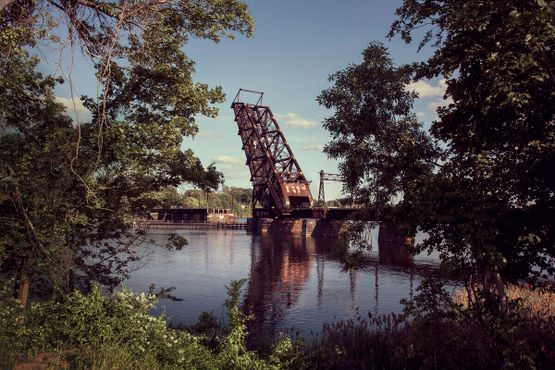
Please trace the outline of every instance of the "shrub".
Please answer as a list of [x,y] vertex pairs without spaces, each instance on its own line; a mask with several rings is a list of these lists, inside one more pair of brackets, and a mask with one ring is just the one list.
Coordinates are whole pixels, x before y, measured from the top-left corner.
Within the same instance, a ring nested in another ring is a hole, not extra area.
[[0,280],[0,366],[4,366],[8,368],[19,359],[25,356],[25,349],[23,343],[26,336],[26,327],[21,324],[23,320],[23,311],[21,306],[17,300],[12,297],[12,287],[14,283],[13,279],[7,280]]
[[[76,292],[66,295],[62,301],[50,301],[33,304],[27,313],[25,322],[19,324],[13,319],[18,313],[10,311],[5,303],[0,311],[1,319],[11,325],[1,331],[2,348],[11,348],[12,363],[21,357],[14,356],[14,350],[36,353],[53,352],[64,354],[65,359],[77,368],[110,369],[152,369],[161,368],[216,369],[232,368],[237,369],[278,369],[286,367],[291,361],[289,354],[290,342],[286,337],[275,346],[275,351],[266,359],[260,357],[257,353],[247,350],[245,346],[246,328],[245,323],[247,319],[238,308],[239,291],[244,282],[233,282],[229,290],[230,297],[226,302],[230,319],[230,325],[225,336],[218,338],[218,344],[214,350],[202,344],[204,337],[168,327],[165,317],[155,317],[148,313],[157,300],[154,295],[134,293],[127,289],[105,296],[99,287],[95,287],[87,294]],[[20,333],[10,338],[5,333]]]
[[[531,318],[539,318],[548,319],[555,316],[555,293],[546,287],[533,288],[527,285],[509,284],[506,289],[506,292],[509,300],[513,302],[513,309],[516,309],[519,315]],[[467,292],[464,290],[457,290],[453,297],[454,301],[463,306],[467,306]]]

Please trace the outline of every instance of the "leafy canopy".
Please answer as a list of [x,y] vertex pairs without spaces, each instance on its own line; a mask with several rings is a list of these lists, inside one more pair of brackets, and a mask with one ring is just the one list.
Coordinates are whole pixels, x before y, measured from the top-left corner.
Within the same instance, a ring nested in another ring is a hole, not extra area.
[[334,85],[321,93],[317,99],[318,103],[329,109],[334,109],[335,113],[324,121],[324,126],[332,135],[332,141],[323,149],[330,157],[343,160],[339,167],[346,181],[347,190],[352,189],[356,202],[366,204],[371,203],[381,209],[397,202],[402,195],[409,196],[419,184],[420,178],[432,171],[434,164],[433,158],[438,155],[438,150],[422,129],[411,109],[417,94],[406,90],[406,85],[411,81],[412,69],[408,66],[395,67],[386,49],[381,43],[371,43],[363,52],[362,64],[352,65],[330,76],[329,80]]
[[[553,230],[555,185],[552,167],[555,160],[555,5],[552,1],[432,1],[405,0],[396,13],[398,18],[392,26],[389,37],[399,36],[409,44],[415,35],[421,35],[420,48],[431,42],[435,52],[426,62],[412,64],[413,76],[407,67],[396,68],[384,59],[385,50],[372,43],[365,52],[363,64],[348,67],[329,78],[335,84],[320,95],[317,101],[336,112],[325,124],[334,139],[325,150],[330,156],[343,159],[341,170],[360,195],[364,195],[361,200],[378,206],[397,197],[393,218],[427,232],[430,238],[415,250],[435,249],[440,252],[444,266],[467,282],[483,279],[486,295],[493,285],[501,301],[505,298],[503,286],[506,281],[549,276],[555,273],[555,251]],[[404,88],[412,75],[414,79],[442,77],[446,80],[446,106],[438,109],[439,118],[432,125],[429,134],[422,131],[414,118],[410,126],[410,108],[414,98]]]
[[[2,273],[18,277],[20,296],[29,279],[35,293],[47,294],[76,287],[87,288],[94,280],[111,286],[125,276],[139,258],[131,246],[143,238],[127,232],[133,214],[142,214],[152,205],[146,203],[143,194],[189,181],[204,190],[217,188],[223,177],[212,165],[205,168],[193,152],[182,148],[184,137],[197,134],[195,118],[198,114],[213,116],[218,113],[213,105],[224,100],[222,89],[193,81],[194,65],[183,49],[190,36],[217,40],[239,33],[251,34],[252,20],[243,1],[202,1],[120,2],[73,1],[69,2],[41,1],[37,2],[13,1],[0,12],[0,204],[2,229],[7,231],[0,236],[0,266]],[[32,56],[40,45],[50,34],[61,18],[66,18],[68,39],[83,48],[95,64],[100,88],[99,99],[80,97],[93,116],[88,122],[74,122],[55,100],[53,89],[63,79],[43,76],[35,71],[39,59]],[[44,10],[56,8],[51,14]]]

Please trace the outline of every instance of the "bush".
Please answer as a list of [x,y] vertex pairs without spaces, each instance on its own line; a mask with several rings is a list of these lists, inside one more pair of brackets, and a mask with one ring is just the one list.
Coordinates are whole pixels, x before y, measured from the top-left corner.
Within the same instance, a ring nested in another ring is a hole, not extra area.
[[507,369],[550,368],[555,361],[555,316],[553,310],[553,293],[543,290],[534,291],[515,287],[508,289],[513,303],[510,316],[505,318],[463,306],[460,293],[451,298],[437,281],[427,280],[419,288],[413,301],[406,303],[405,314],[363,318],[325,325],[320,336],[306,342],[292,340],[285,336],[276,341],[265,357],[248,349],[246,344],[248,318],[239,310],[240,289],[245,281],[232,282],[228,288],[228,298],[225,303],[229,317],[229,325],[225,326],[207,314],[192,331],[170,328],[164,317],[150,316],[149,311],[157,301],[154,295],[134,293],[127,289],[105,296],[97,286],[88,294],[75,292],[66,296],[63,300],[34,303],[25,315],[17,301],[10,297],[8,289],[0,288],[0,363],[7,368],[23,361],[26,355],[35,355],[34,364],[41,368],[132,369],[299,369],[308,368],[331,369],[427,369],[431,368],[472,369],[503,368]]
[[12,297],[14,279],[0,281],[0,366],[4,366],[8,368],[19,359],[25,356],[25,352],[24,339],[27,335],[25,326],[20,324],[23,322],[23,311],[18,301]]
[[61,301],[51,301],[33,304],[27,313],[25,322],[19,324],[14,319],[19,313],[10,309],[5,303],[0,311],[2,323],[12,323],[2,327],[2,348],[10,348],[9,363],[21,360],[21,353],[60,353],[75,368],[109,369],[152,369],[161,368],[216,369],[230,368],[239,369],[278,369],[286,367],[290,361],[289,353],[290,341],[286,338],[279,342],[270,356],[265,360],[245,347],[246,319],[237,307],[239,294],[243,282],[234,282],[229,289],[230,298],[226,303],[230,317],[230,325],[225,336],[218,338],[218,346],[213,350],[202,343],[204,337],[194,335],[184,330],[173,329],[168,326],[165,318],[152,316],[149,311],[157,301],[153,295],[134,293],[127,289],[105,296],[97,286],[88,294],[77,292],[68,295]]

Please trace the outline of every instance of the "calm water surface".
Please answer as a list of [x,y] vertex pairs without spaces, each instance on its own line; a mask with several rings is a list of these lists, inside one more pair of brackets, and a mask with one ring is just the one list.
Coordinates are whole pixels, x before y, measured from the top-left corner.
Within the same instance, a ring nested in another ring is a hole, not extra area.
[[[353,318],[359,315],[399,312],[402,307],[399,301],[412,295],[422,278],[422,274],[434,267],[438,259],[427,255],[411,257],[404,255],[398,246],[377,244],[377,231],[373,231],[369,238],[373,246],[371,266],[363,270],[344,272],[333,254],[335,243],[334,239],[291,236],[250,235],[243,230],[178,230],[180,234],[187,238],[190,244],[179,251],[169,251],[155,246],[144,246],[144,251],[148,256],[143,267],[133,273],[125,285],[135,290],[146,291],[152,282],[158,287],[175,287],[174,295],[184,300],[180,301],[160,300],[157,311],[166,315],[173,324],[191,325],[197,322],[200,312],[210,311],[220,318],[224,319],[223,303],[227,296],[225,287],[230,281],[246,278],[247,282],[243,290],[243,307],[246,312],[255,316],[250,329],[254,335],[272,336],[286,329],[294,328],[305,335],[319,331],[323,323]],[[151,231],[148,236],[160,243],[166,243],[169,233]]]

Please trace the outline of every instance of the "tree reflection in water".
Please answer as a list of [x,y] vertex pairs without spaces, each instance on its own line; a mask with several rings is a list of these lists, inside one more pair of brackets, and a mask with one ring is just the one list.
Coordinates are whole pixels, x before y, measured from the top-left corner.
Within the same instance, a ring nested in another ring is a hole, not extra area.
[[[208,311],[225,321],[225,316],[222,304],[226,298],[225,286],[232,280],[249,279],[243,290],[243,309],[254,317],[250,325],[254,342],[274,336],[285,329],[294,327],[304,335],[320,331],[323,323],[349,319],[359,315],[366,317],[367,311],[377,315],[402,311],[401,298],[410,298],[413,286],[417,286],[422,278],[422,270],[437,269],[438,256],[417,256],[413,258],[404,254],[403,247],[392,240],[379,242],[376,233],[370,238],[373,249],[368,255],[370,265],[361,270],[345,271],[338,259],[337,240],[323,237],[316,238],[287,235],[252,236],[241,230],[186,230],[181,234],[189,240],[189,245],[178,252],[153,246],[145,246],[153,255],[141,270],[133,272],[130,280],[126,281],[127,287],[143,292],[153,283],[160,287],[176,287],[174,294],[184,300],[180,301],[160,300],[156,312],[165,314],[174,325],[194,325],[203,311]],[[148,234],[161,245],[168,237],[168,232]]]
[[[293,235],[264,235],[251,239],[251,266],[243,308],[246,314],[252,317],[249,326],[251,341],[258,345],[273,338],[283,329],[280,325],[284,320],[288,310],[297,304],[304,289],[316,289],[317,309],[323,309],[322,304],[327,301],[323,297],[325,289],[324,284],[324,269],[327,263],[337,264],[335,251],[339,242],[335,239],[322,237],[316,238]],[[373,313],[378,315],[380,269],[384,268],[403,271],[409,274],[410,293],[412,297],[413,269],[414,262],[412,256],[407,253],[401,240],[397,238],[381,239],[377,249],[369,253],[370,264],[363,276],[369,276],[369,270],[374,270],[372,275],[374,282]],[[345,273],[349,280],[349,305],[352,311],[356,310],[357,275],[361,271],[351,270]],[[315,274],[316,284],[307,284],[311,274]],[[378,239],[374,238],[373,245],[378,244]]]

